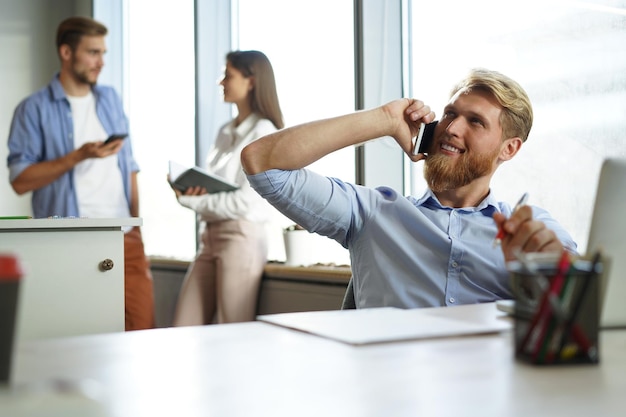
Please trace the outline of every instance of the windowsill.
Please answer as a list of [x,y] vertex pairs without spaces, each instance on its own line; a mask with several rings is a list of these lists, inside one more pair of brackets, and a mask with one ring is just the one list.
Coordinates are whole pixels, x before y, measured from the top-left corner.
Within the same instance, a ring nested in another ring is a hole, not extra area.
[[336,283],[346,285],[352,275],[351,268],[347,266],[311,265],[312,266],[288,266],[282,263],[270,262],[265,267],[265,278],[285,279],[303,281],[310,281],[332,283]]
[[191,261],[182,260],[173,258],[169,258],[154,256],[148,256],[152,268],[156,268],[168,270],[175,270],[186,271]]
[[[285,279],[299,281],[310,281],[341,284],[346,286],[352,274],[349,266],[318,265],[304,266],[288,266],[283,263],[277,262],[268,262],[264,270],[264,277],[272,279]],[[170,270],[185,271],[188,267],[191,261],[186,261],[168,258],[154,257],[150,257],[150,261],[153,268]]]

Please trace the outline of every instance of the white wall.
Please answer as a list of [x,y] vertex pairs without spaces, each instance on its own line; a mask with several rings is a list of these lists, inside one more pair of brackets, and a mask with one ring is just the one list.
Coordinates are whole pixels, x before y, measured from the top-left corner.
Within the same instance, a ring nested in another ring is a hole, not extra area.
[[15,107],[24,97],[46,85],[58,69],[58,61],[55,48],[55,34],[58,23],[63,19],[72,15],[91,15],[91,0],[0,0],[0,84],[0,133],[2,144],[0,148],[0,216],[17,215],[27,215],[31,213],[30,204],[30,194],[17,196],[9,184],[7,162],[8,149],[7,142],[12,117]]

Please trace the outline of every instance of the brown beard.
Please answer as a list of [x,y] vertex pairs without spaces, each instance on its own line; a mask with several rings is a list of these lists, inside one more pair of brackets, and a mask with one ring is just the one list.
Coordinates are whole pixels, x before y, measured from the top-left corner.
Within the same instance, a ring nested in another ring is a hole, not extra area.
[[79,82],[93,86],[97,83],[89,79],[88,74],[88,70],[86,70],[82,72],[80,72],[75,69],[76,67],[75,62],[76,64],[76,59],[74,56],[72,59],[72,73],[73,75]]
[[452,158],[438,153],[428,155],[425,161],[424,170],[424,176],[431,190],[435,192],[441,192],[462,187],[470,183],[476,179],[487,175],[491,172],[493,165],[495,159],[499,153],[499,149],[495,149],[493,153],[472,155],[467,153],[462,154],[455,164],[452,163]]
[[76,73],[76,78],[82,83],[87,84],[93,87],[96,83],[92,81],[87,77],[86,77],[84,73]]

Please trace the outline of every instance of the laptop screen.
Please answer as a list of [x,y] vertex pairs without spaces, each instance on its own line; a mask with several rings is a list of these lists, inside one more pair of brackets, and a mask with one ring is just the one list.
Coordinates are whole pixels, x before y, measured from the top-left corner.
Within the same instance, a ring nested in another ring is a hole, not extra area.
[[601,313],[600,326],[605,328],[626,326],[626,207],[626,159],[608,158],[603,163],[600,174],[588,240],[588,253],[592,254],[600,250],[608,260],[608,268],[604,274],[600,287]]

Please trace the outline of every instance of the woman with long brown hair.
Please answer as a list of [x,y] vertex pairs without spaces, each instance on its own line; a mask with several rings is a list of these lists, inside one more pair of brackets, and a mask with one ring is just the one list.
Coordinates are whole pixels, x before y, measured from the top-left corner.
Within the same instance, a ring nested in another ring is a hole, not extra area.
[[240,158],[241,149],[253,141],[284,127],[283,118],[278,99],[273,69],[267,57],[260,51],[234,51],[227,54],[225,72],[220,84],[223,88],[223,98],[225,102],[235,104],[238,114],[230,121],[221,127],[215,142],[207,157],[207,170],[239,186],[238,190],[211,194],[199,187],[192,187],[182,192],[175,189],[178,203],[195,211],[200,217],[202,225],[202,237],[200,246],[194,261],[189,267],[180,293],[174,322],[175,326],[238,322],[254,320],[261,277],[267,258],[267,240],[264,223],[269,220],[272,208],[251,188],[241,167]]

